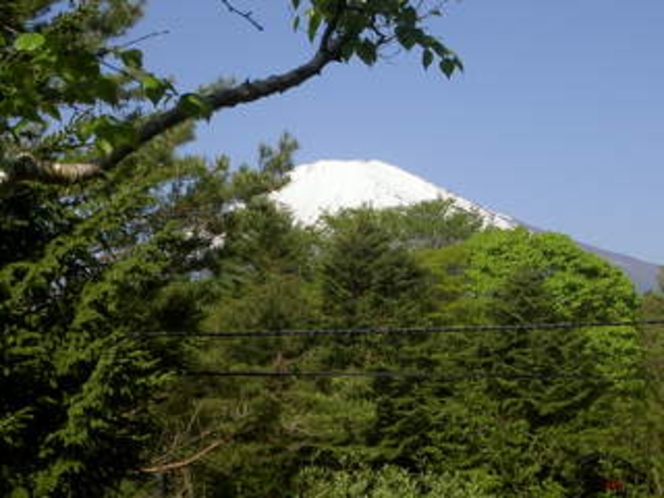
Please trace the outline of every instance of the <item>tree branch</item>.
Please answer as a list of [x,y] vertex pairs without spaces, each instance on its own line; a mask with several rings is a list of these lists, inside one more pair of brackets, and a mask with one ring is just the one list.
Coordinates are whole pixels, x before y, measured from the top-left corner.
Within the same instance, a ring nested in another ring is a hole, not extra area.
[[[343,42],[342,38],[333,38],[334,27],[330,24],[321,38],[321,43],[315,55],[307,62],[298,67],[284,73],[257,80],[247,81],[230,89],[222,88],[200,96],[213,113],[242,104],[252,102],[277,93],[283,93],[320,74],[325,67],[332,62],[338,60]],[[136,143],[115,149],[111,155],[101,161],[100,165],[102,169],[112,168],[139,147],[158,135],[188,120],[191,116],[182,105],[177,105],[173,108],[150,118],[137,130],[137,139]]]
[[[73,164],[47,163],[35,160],[29,161],[17,160],[0,171],[0,187],[31,180],[53,183],[68,183],[77,182],[97,175],[104,171],[112,168],[143,145],[159,135],[192,118],[191,112],[180,102],[171,109],[151,116],[138,126],[137,139],[132,144],[118,147],[108,156],[97,161],[93,164]],[[334,19],[330,21],[322,35],[317,51],[310,60],[291,70],[262,79],[250,80],[230,88],[218,88],[202,94],[201,97],[211,113],[255,101],[279,93],[283,93],[296,87],[321,73],[326,66],[340,59],[341,48],[346,40],[340,36],[336,36],[337,22],[341,12]]]
[[264,31],[264,27],[253,18],[253,12],[249,11],[244,12],[238,9],[228,0],[221,0],[222,4],[233,14],[238,15],[243,18],[259,31]]
[[91,163],[53,163],[39,160],[30,154],[23,153],[10,162],[4,169],[0,170],[0,187],[16,183],[27,181],[40,181],[46,183],[73,183],[99,175],[102,171],[100,165]]
[[148,467],[140,469],[140,472],[145,473],[152,473],[157,474],[170,472],[184,468],[194,463],[202,458],[227,441],[227,439],[221,439],[212,443],[186,459],[166,464]]

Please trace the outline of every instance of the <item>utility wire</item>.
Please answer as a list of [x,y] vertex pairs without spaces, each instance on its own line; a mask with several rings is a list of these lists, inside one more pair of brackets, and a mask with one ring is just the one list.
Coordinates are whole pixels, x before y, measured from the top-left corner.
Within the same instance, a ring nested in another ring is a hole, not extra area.
[[557,373],[525,373],[511,374],[489,373],[472,373],[460,375],[439,375],[423,372],[370,371],[210,371],[206,370],[198,371],[180,371],[181,375],[192,377],[227,377],[234,378],[238,377],[253,378],[336,378],[340,377],[353,378],[387,378],[448,381],[471,381],[497,379],[508,380],[537,380],[558,379],[581,380],[596,380],[601,382],[647,380],[660,377],[648,375],[618,376],[607,376]]
[[416,335],[439,334],[478,333],[493,333],[507,331],[545,330],[550,331],[595,328],[631,327],[664,325],[664,319],[657,320],[623,321],[583,322],[535,323],[529,323],[509,325],[466,325],[431,327],[418,327],[396,328],[387,327],[320,329],[293,329],[279,330],[195,332],[179,331],[166,331],[138,332],[131,335],[141,337],[213,338],[222,339],[245,338],[256,338],[298,336],[308,337],[327,336],[356,336],[379,335]]

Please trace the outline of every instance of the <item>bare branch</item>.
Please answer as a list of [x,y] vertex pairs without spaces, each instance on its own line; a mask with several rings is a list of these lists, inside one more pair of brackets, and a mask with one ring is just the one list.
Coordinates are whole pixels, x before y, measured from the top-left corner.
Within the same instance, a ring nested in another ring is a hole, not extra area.
[[137,44],[149,39],[161,36],[170,34],[170,30],[162,30],[158,31],[152,32],[127,42],[115,47],[117,49],[123,49]]
[[221,0],[222,4],[233,14],[238,15],[243,18],[259,31],[264,31],[264,27],[254,19],[252,11],[242,11],[238,9],[228,0]]
[[196,462],[229,440],[225,438],[216,441],[205,447],[193,455],[183,460],[161,465],[153,466],[140,469],[140,472],[158,474],[175,471],[186,467]]
[[85,179],[100,175],[101,169],[98,164],[86,163],[52,163],[38,160],[33,156],[25,153],[20,155],[3,170],[0,171],[0,188],[8,184],[26,181],[41,181],[45,183],[75,183]]

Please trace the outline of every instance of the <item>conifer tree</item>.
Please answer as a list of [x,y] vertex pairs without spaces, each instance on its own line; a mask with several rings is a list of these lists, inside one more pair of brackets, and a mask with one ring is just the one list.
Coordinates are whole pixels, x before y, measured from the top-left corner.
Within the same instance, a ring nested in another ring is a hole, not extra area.
[[420,307],[425,288],[424,274],[406,249],[397,245],[380,225],[376,214],[371,211],[360,210],[347,212],[327,220],[331,229],[321,262],[321,297],[323,310],[332,326],[353,328],[391,326],[416,323],[419,317]]
[[[2,199],[6,215],[0,224],[2,263],[0,270],[0,315],[3,324],[0,387],[0,487],[2,494],[23,493],[32,496],[101,496],[128,476],[147,465],[157,449],[150,442],[159,432],[156,404],[167,384],[174,389],[174,373],[186,367],[193,347],[182,339],[141,337],[142,332],[197,330],[204,305],[223,285],[204,276],[218,268],[231,269],[231,255],[220,256],[219,236],[231,247],[247,228],[236,220],[240,212],[233,208],[283,181],[272,171],[229,173],[229,163],[223,157],[213,166],[198,158],[177,158],[172,149],[191,137],[191,130],[181,129],[159,139],[103,181],[86,185],[85,189],[26,184]],[[128,178],[127,169],[141,174],[141,181]],[[231,277],[223,274],[219,280],[233,281]],[[17,241],[13,250],[7,240]]]

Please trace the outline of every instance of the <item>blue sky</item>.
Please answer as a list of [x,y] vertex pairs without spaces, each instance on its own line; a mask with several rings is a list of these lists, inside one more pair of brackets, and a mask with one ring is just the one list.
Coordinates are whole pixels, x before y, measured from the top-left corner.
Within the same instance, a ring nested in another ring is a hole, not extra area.
[[[294,135],[302,146],[296,157],[299,163],[323,159],[378,159],[390,162],[469,199],[542,228],[563,232],[587,243],[664,264],[664,240],[662,198],[664,191],[664,2],[660,0],[617,1],[613,0],[464,0],[447,2],[445,17],[430,22],[430,29],[461,55],[467,70],[449,82],[435,71],[425,72],[419,65],[419,53],[397,53],[370,69],[356,63],[330,66],[323,75],[288,93],[219,114],[198,129],[198,139],[186,149],[209,156],[228,154],[237,162],[254,163],[259,142],[273,143],[284,130]],[[148,2],[146,19],[133,31],[135,35],[167,29],[170,34],[143,42],[147,66],[159,74],[172,75],[183,92],[220,77],[253,78],[287,69],[303,61],[313,51],[303,34],[290,30],[289,0],[234,0],[238,8],[250,10],[266,28],[262,33],[226,11],[219,0],[162,0]]]

